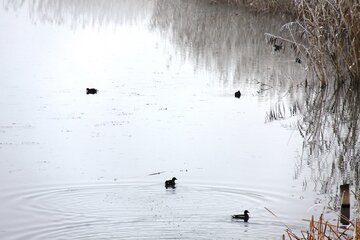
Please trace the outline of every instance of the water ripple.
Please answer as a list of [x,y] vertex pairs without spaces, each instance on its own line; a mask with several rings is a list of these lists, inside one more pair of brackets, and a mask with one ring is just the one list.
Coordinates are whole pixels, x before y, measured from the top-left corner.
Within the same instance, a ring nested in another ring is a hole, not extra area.
[[[4,190],[0,200],[3,204],[2,211],[9,216],[13,216],[11,221],[0,221],[0,239],[112,239],[116,238],[127,239],[268,239],[278,239],[284,228],[280,222],[274,221],[262,207],[274,201],[279,201],[285,196],[243,188],[229,186],[198,184],[184,184],[175,189],[167,190],[163,188],[162,184],[149,182],[126,182],[114,184],[72,185],[45,186]],[[253,216],[248,223],[232,220],[230,215],[241,212],[244,208],[249,208]]]

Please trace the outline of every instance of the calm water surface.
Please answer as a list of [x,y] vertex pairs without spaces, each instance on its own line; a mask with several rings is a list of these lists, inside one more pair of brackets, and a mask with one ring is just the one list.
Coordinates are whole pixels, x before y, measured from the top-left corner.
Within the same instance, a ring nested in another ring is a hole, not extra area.
[[[291,57],[276,55],[264,41],[264,32],[277,32],[282,19],[254,15],[243,10],[210,5],[202,1],[94,0],[28,1],[3,1],[0,11],[0,85],[2,92],[0,96],[0,239],[280,239],[286,224],[297,231],[307,224],[300,220],[323,210],[322,197],[311,190],[310,183],[295,179],[296,162],[301,154],[302,140],[295,125],[296,117],[276,122],[266,122],[266,114],[272,105],[287,95],[286,87],[289,81],[302,75],[302,68],[294,63]],[[250,210],[250,223],[232,221],[230,215]],[[163,181],[174,176],[178,177],[178,187],[173,190],[164,190]],[[99,91],[97,95],[86,95],[86,87],[96,87]],[[243,92],[240,99],[234,98],[233,93],[239,89]],[[274,212],[277,218],[270,214],[265,207]]]

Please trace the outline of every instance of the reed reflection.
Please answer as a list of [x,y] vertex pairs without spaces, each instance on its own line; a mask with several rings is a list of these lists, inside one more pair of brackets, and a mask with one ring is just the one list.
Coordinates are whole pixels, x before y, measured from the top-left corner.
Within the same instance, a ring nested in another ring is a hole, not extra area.
[[309,91],[302,112],[302,118],[299,124],[299,129],[304,138],[304,149],[305,157],[315,171],[312,177],[322,192],[328,192],[332,184],[338,184],[349,183],[355,186],[355,189],[359,189],[359,164],[360,154],[359,131],[360,101],[359,89],[355,89],[349,86],[340,86],[334,89],[324,89],[319,92],[313,92]]
[[35,23],[39,22],[44,23],[48,23],[60,25],[68,24],[74,29],[83,27],[104,27],[108,25],[114,25],[126,23],[129,24],[134,23],[147,17],[152,10],[153,1],[145,0],[63,0],[4,0],[3,5],[5,9],[10,10],[19,11],[23,9],[27,11],[32,22]]
[[284,53],[275,52],[272,46],[266,43],[264,34],[268,32],[277,33],[286,20],[272,16],[257,15],[245,9],[213,4],[209,1],[197,0],[192,1],[182,0],[176,1],[158,0],[154,8],[154,13],[151,23],[153,29],[159,29],[163,35],[169,38],[178,48],[183,58],[194,62],[197,69],[205,69],[209,71],[218,73],[221,83],[232,86],[240,83],[244,83],[261,95],[265,93],[279,91],[279,86],[284,90],[290,86],[298,84],[298,80],[304,79],[304,71],[301,66],[295,62],[295,58]]
[[[328,193],[333,196],[337,195],[339,185],[346,183],[352,185],[355,189],[359,189],[359,171],[360,149],[359,131],[360,101],[360,91],[352,86],[340,85],[335,87],[317,90],[307,88],[304,95],[290,105],[285,104],[275,106],[268,112],[267,121],[279,120],[297,115],[298,117],[297,128],[303,138],[303,145],[302,154],[296,164],[295,171],[295,178],[308,177],[304,172],[310,169],[310,181],[314,183],[314,190],[323,193]],[[337,205],[336,200],[333,205]]]
[[304,140],[302,157],[297,164],[295,176],[299,177],[306,166],[311,169],[311,178],[315,185],[321,192],[329,192],[332,187],[341,182],[350,182],[359,189],[359,142],[358,137],[359,95],[356,90],[349,87],[328,88],[317,92],[312,89],[306,89],[305,93],[298,89],[304,79],[305,71],[302,64],[297,62],[295,57],[280,49],[276,49],[265,41],[265,33],[279,34],[280,28],[288,20],[274,16],[260,15],[250,12],[246,9],[214,4],[205,0],[56,0],[4,0],[3,5],[6,9],[16,11],[27,10],[32,21],[62,25],[67,24],[75,29],[81,27],[104,27],[110,25],[130,24],[149,18],[151,30],[159,32],[173,43],[184,60],[192,61],[197,69],[216,73],[220,83],[226,86],[236,86],[241,84],[242,93],[254,93],[262,97],[266,96],[277,101],[285,92],[288,98],[277,102],[274,108],[268,112],[267,121],[282,119],[288,116],[299,116],[298,128]]

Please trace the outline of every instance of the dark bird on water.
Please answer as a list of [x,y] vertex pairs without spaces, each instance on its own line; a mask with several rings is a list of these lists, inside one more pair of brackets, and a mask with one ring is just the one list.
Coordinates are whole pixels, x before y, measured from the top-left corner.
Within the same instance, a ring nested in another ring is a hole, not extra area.
[[274,44],[273,47],[274,47],[274,51],[279,51],[284,47],[282,45]]
[[175,188],[175,183],[176,185],[175,180],[178,180],[176,179],[178,178],[174,177],[170,180],[166,180],[165,183],[165,187],[168,188]]
[[236,98],[240,98],[241,94],[241,93],[242,92],[239,91],[235,92],[235,96]]
[[97,89],[93,88],[86,88],[86,94],[95,94],[99,91]]
[[245,221],[243,222],[248,222],[249,218],[249,214],[248,216],[249,211],[247,209],[246,211],[245,209],[244,214],[232,215],[232,218],[235,219],[240,219]]

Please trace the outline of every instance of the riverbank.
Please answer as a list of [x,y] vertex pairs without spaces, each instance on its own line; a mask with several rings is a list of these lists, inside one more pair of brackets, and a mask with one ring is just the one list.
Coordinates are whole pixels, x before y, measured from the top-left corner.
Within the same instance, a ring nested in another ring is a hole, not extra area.
[[[290,16],[292,20],[286,24],[282,26],[282,36],[277,36],[267,33],[267,39],[269,43],[279,46],[284,50],[291,50],[296,56],[307,68],[309,72],[309,79],[317,79],[322,87],[326,86],[332,83],[337,84],[349,83],[356,84],[360,78],[360,3],[351,0],[341,1],[333,0],[335,1],[320,0],[316,1],[300,0],[267,1],[253,0],[213,0],[212,3],[221,3],[243,5],[251,8],[257,12],[265,12],[277,14],[286,14]],[[305,84],[307,87],[307,80]]]

